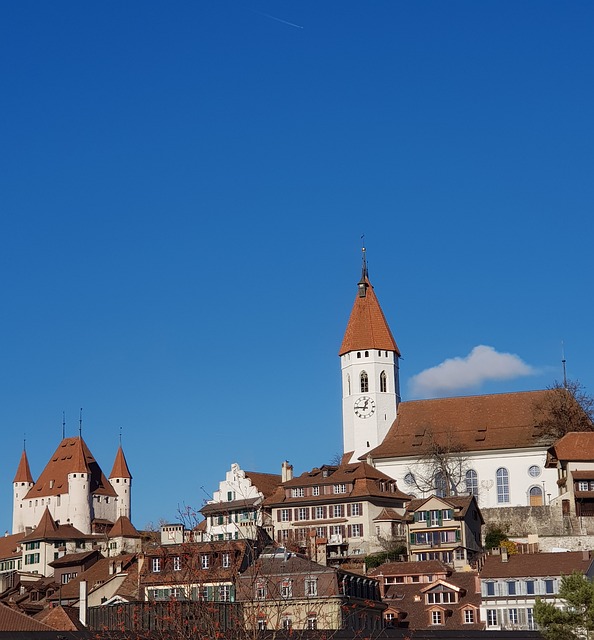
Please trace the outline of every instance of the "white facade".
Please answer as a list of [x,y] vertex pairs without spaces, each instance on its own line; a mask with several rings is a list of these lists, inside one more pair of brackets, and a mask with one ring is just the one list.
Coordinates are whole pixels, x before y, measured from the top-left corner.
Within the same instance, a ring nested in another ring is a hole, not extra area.
[[341,356],[342,384],[342,395],[344,453],[354,451],[353,460],[380,444],[383,440],[396,417],[397,403],[399,398],[398,377],[398,356],[392,351],[368,349],[347,352]]
[[[464,452],[467,459],[467,471],[473,471],[477,474],[471,479],[478,491],[476,495],[480,509],[503,507],[524,506],[548,504],[557,494],[557,473],[555,469],[545,468],[546,448],[540,449],[514,449],[494,451]],[[395,479],[400,489],[419,498],[425,497],[434,491],[422,495],[406,478],[409,473],[414,473],[418,458],[405,457],[390,459],[377,459],[374,464],[379,470]],[[466,492],[464,487],[462,493]]]

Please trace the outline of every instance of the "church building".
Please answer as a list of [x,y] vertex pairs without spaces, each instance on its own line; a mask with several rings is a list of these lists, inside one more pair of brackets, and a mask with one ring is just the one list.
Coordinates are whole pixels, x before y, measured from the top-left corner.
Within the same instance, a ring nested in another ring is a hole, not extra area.
[[453,493],[476,495],[480,508],[548,504],[557,494],[557,474],[545,466],[548,443],[541,441],[534,409],[544,401],[547,391],[538,391],[407,401],[400,401],[399,362],[401,354],[369,279],[364,249],[363,266],[355,300],[339,352],[341,362],[344,453],[352,453],[351,460],[367,460],[379,470],[396,480],[401,490],[417,498],[433,494],[442,495],[452,492],[445,487],[446,480],[426,461],[432,445],[452,446],[459,462]]
[[78,436],[63,439],[37,480],[33,479],[25,449],[22,454],[13,482],[13,534],[30,531],[38,525],[47,509],[57,525],[71,525],[84,534],[98,533],[107,529],[122,516],[130,520],[132,479],[121,444],[118,448],[112,470],[108,480],[82,437]]

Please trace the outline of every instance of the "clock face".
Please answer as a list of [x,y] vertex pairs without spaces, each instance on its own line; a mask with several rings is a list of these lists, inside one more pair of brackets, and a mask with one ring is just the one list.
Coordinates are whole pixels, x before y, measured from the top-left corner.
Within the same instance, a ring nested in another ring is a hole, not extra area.
[[375,403],[373,399],[368,396],[360,396],[355,402],[354,407],[354,411],[357,417],[364,419],[369,417],[374,414],[375,408]]

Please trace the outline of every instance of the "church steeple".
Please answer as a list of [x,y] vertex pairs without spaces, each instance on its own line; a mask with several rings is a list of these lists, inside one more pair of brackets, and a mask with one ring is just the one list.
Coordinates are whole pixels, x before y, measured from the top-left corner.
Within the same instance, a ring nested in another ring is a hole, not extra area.
[[365,248],[363,248],[361,278],[357,285],[357,293],[339,352],[343,382],[343,436],[345,453],[353,451],[355,459],[381,443],[396,416],[397,406],[400,400],[398,366],[400,352],[369,279]]

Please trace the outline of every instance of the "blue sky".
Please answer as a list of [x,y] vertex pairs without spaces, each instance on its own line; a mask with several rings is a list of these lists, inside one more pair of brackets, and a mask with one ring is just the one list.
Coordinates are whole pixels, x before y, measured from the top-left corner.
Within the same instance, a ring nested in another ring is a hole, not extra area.
[[110,471],[122,426],[124,447],[134,478],[134,524],[175,519],[178,505],[200,506],[234,461],[249,470],[279,472],[282,459],[290,459],[298,473],[329,461],[342,447],[338,350],[360,276],[360,235],[365,234],[370,276],[404,358],[401,369],[404,398],[447,392],[418,375],[454,358],[447,393],[482,393],[541,388],[560,378],[561,340],[565,345],[569,374],[594,392],[592,329],[592,206],[594,199],[594,5],[590,2],[376,2],[267,0],[163,3],[12,2],[0,6],[0,265],[4,274],[0,378],[4,463],[0,469],[0,512],[5,529],[11,529],[11,484],[25,433],[32,470],[37,477],[60,440],[63,410],[69,436],[77,433],[79,407],[84,409],[83,435],[106,472]]

